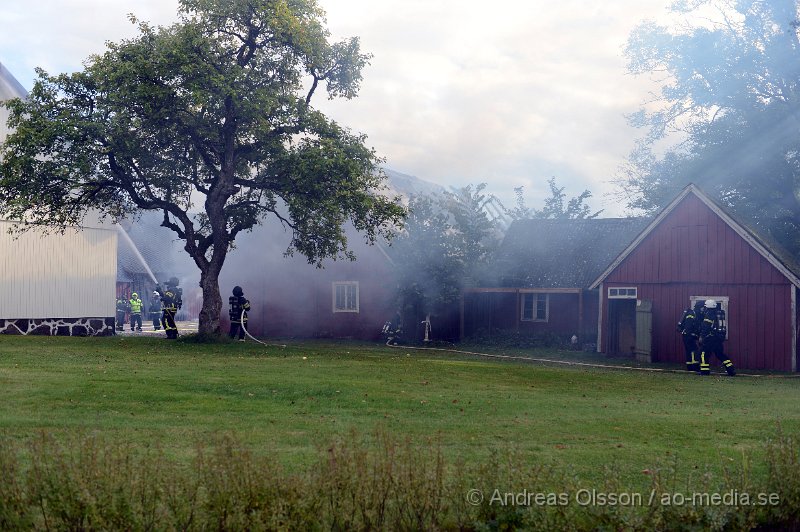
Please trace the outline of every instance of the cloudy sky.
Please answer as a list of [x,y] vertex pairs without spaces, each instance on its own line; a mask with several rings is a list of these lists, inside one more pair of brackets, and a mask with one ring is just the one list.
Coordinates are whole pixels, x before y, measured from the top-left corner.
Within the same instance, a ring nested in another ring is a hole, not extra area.
[[[627,125],[625,115],[636,110],[654,88],[653,81],[626,75],[623,47],[631,30],[644,19],[662,20],[671,0],[606,0],[600,3],[583,0],[495,0],[490,2],[471,0],[318,0],[328,15],[328,25],[335,39],[359,35],[363,49],[375,55],[365,73],[360,95],[356,100],[316,103],[341,123],[368,135],[368,141],[392,169],[446,186],[487,183],[489,191],[511,206],[514,187],[524,186],[529,205],[539,207],[548,190],[546,180],[553,176],[571,197],[588,188],[595,195],[589,202],[594,209],[605,209],[604,216],[622,215],[626,211],[613,196],[612,180],[641,132]],[[76,71],[89,54],[103,51],[105,42],[135,35],[126,13],[159,25],[174,22],[177,0],[1,0],[0,60],[29,90],[37,65],[52,73]]]

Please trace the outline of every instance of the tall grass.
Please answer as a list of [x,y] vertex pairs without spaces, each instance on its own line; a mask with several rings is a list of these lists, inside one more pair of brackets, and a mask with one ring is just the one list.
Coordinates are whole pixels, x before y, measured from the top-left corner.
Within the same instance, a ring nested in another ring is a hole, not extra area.
[[[273,458],[253,452],[237,438],[230,434],[197,444],[192,461],[187,464],[168,457],[157,445],[144,449],[120,445],[88,433],[64,441],[44,432],[29,441],[7,437],[0,438],[0,530],[295,530],[669,530],[680,529],[745,530],[760,526],[797,526],[800,522],[800,439],[780,434],[765,443],[768,478],[754,481],[747,458],[733,464],[717,479],[709,471],[681,478],[673,464],[664,464],[642,472],[651,478],[650,492],[644,491],[640,502],[623,499],[627,489],[610,466],[602,484],[589,489],[565,469],[530,462],[511,452],[495,453],[481,463],[448,462],[436,438],[414,441],[393,438],[387,431],[379,430],[365,438],[353,432],[319,449],[315,464],[301,471],[288,471]],[[736,495],[740,500],[709,504],[677,504],[676,494],[695,493]],[[754,498],[760,493],[776,495],[778,504],[742,504],[744,493]]]

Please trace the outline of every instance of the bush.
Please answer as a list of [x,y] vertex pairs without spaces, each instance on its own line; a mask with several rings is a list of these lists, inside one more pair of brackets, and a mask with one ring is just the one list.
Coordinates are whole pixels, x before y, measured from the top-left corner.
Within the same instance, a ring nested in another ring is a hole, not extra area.
[[[233,436],[225,435],[198,446],[193,461],[183,465],[167,458],[160,448],[135,449],[107,442],[95,436],[83,435],[60,442],[46,432],[27,444],[7,437],[0,440],[0,530],[54,529],[87,530],[493,530],[671,530],[676,529],[745,530],[757,527],[797,528],[800,523],[800,443],[797,438],[780,435],[767,443],[767,476],[755,482],[747,460],[727,470],[720,480],[701,472],[695,478],[679,479],[675,463],[647,470],[653,504],[576,504],[575,494],[586,487],[568,473],[511,450],[492,453],[487,460],[474,464],[446,462],[438,438],[417,442],[396,439],[383,430],[364,438],[353,432],[320,450],[318,461],[307,470],[291,473],[282,468],[274,458],[255,455]],[[780,497],[780,505],[665,504],[662,497],[689,492],[720,493],[777,493]],[[628,491],[611,465],[596,492],[621,494]],[[565,499],[541,501],[518,499],[522,490],[531,494],[564,494]]]

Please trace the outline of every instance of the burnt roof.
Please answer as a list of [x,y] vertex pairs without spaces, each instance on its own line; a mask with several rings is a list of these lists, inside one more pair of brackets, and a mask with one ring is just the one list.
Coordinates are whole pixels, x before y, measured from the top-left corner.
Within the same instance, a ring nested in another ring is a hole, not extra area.
[[649,218],[603,218],[599,219],[530,219],[513,221],[496,255],[493,269],[494,279],[492,284],[503,287],[558,288],[587,288],[633,240],[647,225]]

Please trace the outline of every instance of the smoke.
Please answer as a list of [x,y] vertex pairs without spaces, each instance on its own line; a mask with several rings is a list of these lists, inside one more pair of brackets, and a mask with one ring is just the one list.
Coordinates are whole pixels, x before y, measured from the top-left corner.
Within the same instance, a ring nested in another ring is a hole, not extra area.
[[[241,286],[251,303],[249,315],[248,330],[256,336],[275,337],[313,337],[377,339],[381,326],[394,309],[394,288],[389,260],[377,247],[367,245],[364,240],[351,226],[346,229],[349,247],[358,256],[356,261],[326,259],[322,269],[310,264],[300,255],[284,256],[291,239],[291,233],[272,217],[249,233],[239,235],[234,249],[229,252],[220,275],[220,288],[223,299],[222,320],[227,324],[228,313],[227,300],[234,286]],[[358,299],[358,311],[336,311],[334,297],[335,283],[357,283]]]

